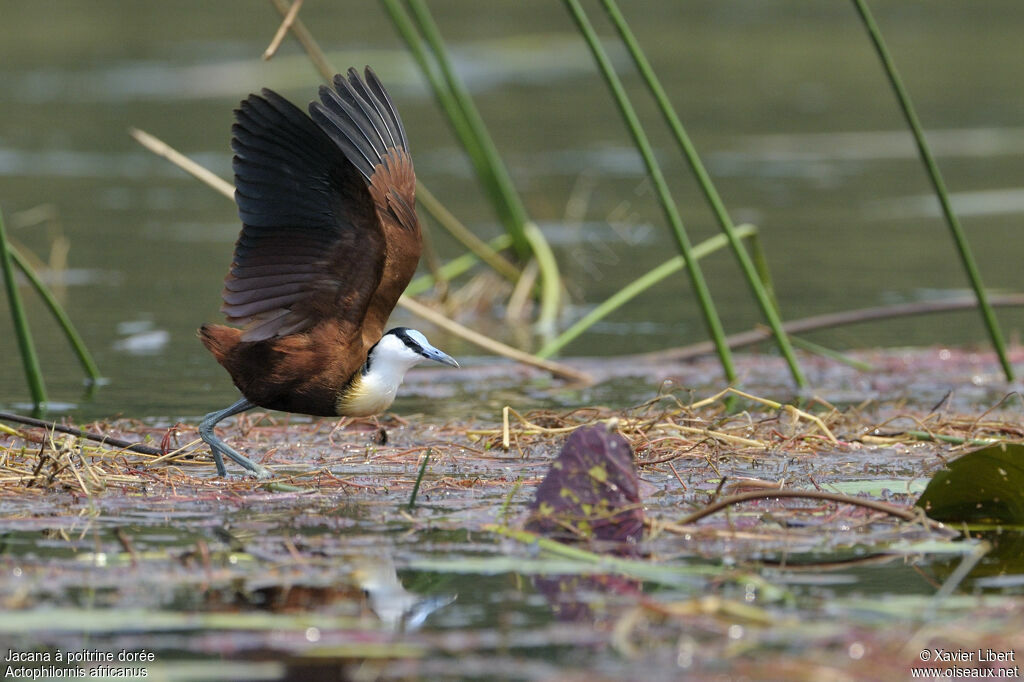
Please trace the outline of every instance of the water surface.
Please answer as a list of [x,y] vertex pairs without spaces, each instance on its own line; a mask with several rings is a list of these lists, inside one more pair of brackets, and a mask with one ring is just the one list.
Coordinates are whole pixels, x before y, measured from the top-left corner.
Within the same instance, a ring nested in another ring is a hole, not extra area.
[[[156,135],[228,178],[231,110],[245,94],[269,85],[301,104],[311,98],[319,79],[294,43],[269,64],[258,60],[278,21],[270,6],[239,1],[166,3],[28,3],[0,0],[0,201],[16,243],[49,261],[57,238],[67,239],[66,268],[53,275],[60,294],[111,384],[85,401],[73,358],[35,297],[24,289],[52,400],[74,405],[81,416],[194,416],[232,401],[235,389],[194,337],[199,323],[218,320],[220,285],[239,226],[233,204],[137,146],[125,132],[133,125]],[[851,7],[844,3],[665,1],[629,9],[629,18],[735,217],[760,226],[784,318],[960,293],[966,284],[883,75]],[[568,17],[558,3],[435,3],[430,4],[532,215],[552,240],[573,298],[564,325],[644,270],[675,252],[628,136]],[[1019,239],[1024,170],[1024,101],[1019,92],[1024,4],[1003,0],[983,4],[919,5],[880,3],[876,13],[937,154],[989,288],[1019,290]],[[420,178],[470,227],[486,238],[499,230],[452,136],[380,8],[361,4],[311,3],[301,15],[339,67],[372,63],[391,90],[408,128]],[[705,332],[681,275],[628,305],[564,351],[570,356],[639,353],[700,340]],[[840,329],[811,337],[838,348],[984,342],[977,315],[967,313]],[[694,241],[716,233],[713,220],[637,79],[626,75]],[[706,261],[707,275],[727,329],[740,332],[761,321],[731,257],[723,253]],[[28,397],[10,333],[0,333],[0,408],[16,406]],[[529,331],[469,314],[463,321],[516,344],[529,337]],[[478,352],[424,325],[436,343],[461,359]],[[1024,319],[1019,313],[1000,311],[1007,335],[1013,337]],[[437,236],[444,257],[460,253],[450,238]],[[628,67],[624,52],[611,42],[618,65]],[[417,324],[399,312],[395,323]]]

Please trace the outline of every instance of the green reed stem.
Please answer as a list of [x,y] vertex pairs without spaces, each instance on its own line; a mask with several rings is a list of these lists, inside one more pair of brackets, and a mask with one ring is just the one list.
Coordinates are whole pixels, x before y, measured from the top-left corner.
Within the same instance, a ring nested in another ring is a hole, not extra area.
[[757,275],[776,311],[779,310],[770,269],[766,255],[761,242],[760,235],[755,232],[748,240],[749,250]]
[[[634,298],[651,287],[686,267],[686,263],[682,256],[675,256],[626,285],[601,303],[583,317],[541,348],[535,355],[542,358],[548,358],[559,351],[577,338],[596,323]],[[694,258],[700,259],[728,245],[725,235],[717,235],[694,246],[692,251]],[[741,225],[736,229],[741,238],[753,237],[757,230],[753,225]]]
[[1014,375],[999,325],[986,293],[970,247],[953,210],[943,178],[926,142],[923,131],[910,99],[882,37],[881,33],[867,5],[865,0],[854,0],[854,4],[861,17],[875,49],[881,61],[906,121],[912,133],[922,161],[937,196],[963,266],[976,296],[989,335],[1008,381],[1013,381]]
[[[540,311],[537,318],[536,327],[542,338],[548,339],[554,335],[560,304],[561,289],[559,272],[556,259],[542,232],[531,220],[525,227],[525,233],[533,250],[539,270],[542,284],[540,292]],[[556,286],[547,286],[553,282]]]
[[[528,214],[480,114],[454,69],[442,36],[423,0],[405,0],[412,15],[411,21],[395,0],[383,0],[385,7],[434,91],[474,164],[479,178],[491,195],[491,200],[513,242],[513,248],[523,261],[532,250],[539,260],[546,257],[537,250],[551,252],[541,232],[527,236]],[[537,320],[540,328],[553,328],[560,304],[561,283],[556,262],[552,257],[541,272],[541,319]],[[432,70],[416,28],[429,46],[440,72],[440,77]]]
[[636,38],[614,0],[602,0],[608,14],[628,49],[638,70],[645,80],[692,170],[705,197],[712,209],[722,231],[727,237],[732,250],[769,326],[772,330],[779,348],[787,363],[794,380],[798,386],[806,387],[807,383],[795,355],[776,308],[764,286],[750,257],[742,244],[723,202],[661,84]]
[[875,367],[869,363],[859,360],[841,352],[795,336],[790,336],[793,345],[809,353],[828,358],[851,367],[862,372],[870,372],[875,371]]
[[[508,193],[511,183],[503,187],[499,178],[500,171],[495,166],[496,150],[486,148],[488,141],[483,123],[453,70],[442,38],[426,7],[419,3],[407,3],[414,16],[409,15],[397,0],[382,0],[383,5],[430,86],[437,101],[470,159],[478,177],[506,229],[513,237],[517,254],[524,259],[529,253],[529,246],[522,229],[527,217],[513,189]],[[516,215],[516,206],[522,211]],[[428,54],[427,45],[433,55]]]
[[478,144],[484,160],[486,172],[491,177],[509,217],[506,228],[513,237],[516,253],[524,260],[530,252],[529,243],[525,231],[529,216],[516,190],[506,167],[472,99],[454,69],[438,27],[434,21],[424,0],[406,0],[420,31],[430,46],[440,68],[446,84],[456,101]]
[[[479,257],[474,253],[466,253],[453,259],[441,266],[440,273],[445,279],[451,280],[465,273],[480,261]],[[433,276],[429,274],[424,274],[411,281],[404,293],[408,296],[416,296],[428,290],[436,284]],[[511,238],[506,234],[501,234],[485,244],[493,250],[497,251],[509,248],[511,244]]]
[[563,0],[587,43],[604,78],[616,102],[646,166],[669,224],[675,237],[708,329],[712,337],[727,379],[731,383],[735,382],[737,377],[722,325],[677,209],[647,137],[615,71],[584,11],[577,0]]
[[26,259],[16,250],[10,249],[10,254],[14,263],[22,272],[45,303],[60,326],[72,347],[83,369],[88,375],[90,383],[99,381],[102,376],[86,346],[67,314],[48,288],[38,277]]
[[[513,282],[517,281],[521,273],[513,264],[506,259],[495,249],[477,236],[458,220],[421,182],[417,182],[417,200],[426,210],[448,233],[499,274]],[[500,248],[507,248],[511,242],[509,237],[505,246]]]
[[2,214],[0,212],[0,261],[15,333],[26,378],[36,410],[43,409],[47,401],[45,385],[21,297],[16,284],[11,256],[13,252],[7,240]]
[[498,512],[498,517],[501,521],[502,524],[508,524],[512,500],[523,485],[522,477],[517,477]]
[[395,27],[430,86],[435,99],[445,115],[455,134],[470,159],[479,179],[496,210],[501,214],[504,208],[492,178],[485,170],[486,164],[482,150],[454,95],[446,85],[427,52],[423,42],[410,17],[397,0],[382,0],[382,4],[390,16]]
[[412,511],[415,507],[416,499],[432,453],[432,449],[428,449],[426,453],[424,453],[413,488],[411,492],[410,498],[406,506],[409,511]]
[[909,430],[902,433],[919,441],[941,442],[959,445],[986,446],[1001,443],[1010,443],[1007,439],[991,438],[981,438],[977,439],[943,434],[939,434],[923,431]]

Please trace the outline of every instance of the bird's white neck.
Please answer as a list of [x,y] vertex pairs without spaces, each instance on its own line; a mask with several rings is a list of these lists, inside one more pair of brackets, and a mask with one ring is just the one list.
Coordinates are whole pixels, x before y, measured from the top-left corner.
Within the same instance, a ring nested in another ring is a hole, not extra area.
[[339,397],[337,405],[339,415],[348,416],[369,416],[385,411],[392,403],[407,371],[414,363],[409,362],[404,358],[385,357],[372,357],[368,371],[360,370],[352,380],[347,390]]

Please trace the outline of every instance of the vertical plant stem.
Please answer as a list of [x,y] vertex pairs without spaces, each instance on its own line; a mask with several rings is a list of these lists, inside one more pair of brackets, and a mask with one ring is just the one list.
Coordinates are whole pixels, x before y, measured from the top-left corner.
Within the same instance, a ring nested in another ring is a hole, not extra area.
[[91,382],[99,381],[102,376],[84,342],[63,308],[46,286],[38,277],[26,259],[17,250],[9,249],[9,253],[14,263],[19,268],[48,307],[51,313],[59,324],[72,347],[83,369],[88,375]]
[[481,153],[486,171],[499,195],[506,211],[507,219],[506,228],[514,239],[516,253],[524,260],[530,252],[529,243],[525,233],[525,227],[529,218],[504,164],[473,101],[455,72],[439,30],[423,0],[406,0],[420,31],[430,46],[441,72],[448,90],[454,99],[474,137]]
[[710,293],[682,222],[665,180],[646,135],[618,77],[593,28],[577,0],[563,0],[587,43],[608,86],[611,91],[646,166],[669,224],[687,268],[687,272],[728,381],[734,383],[737,377],[722,325],[711,299]]
[[446,85],[426,49],[409,15],[397,0],[381,0],[399,34],[429,85],[437,103],[443,112],[472,164],[479,180],[490,197],[492,204],[499,213],[503,223],[508,219],[492,178],[486,171],[486,162],[479,144],[454,95]]
[[854,0],[854,4],[863,22],[887,75],[905,119],[913,135],[921,159],[936,194],[962,263],[975,294],[989,335],[1008,381],[1013,381],[1014,375],[999,325],[986,293],[970,247],[952,208],[942,176],[926,142],[919,120],[878,27],[867,5],[865,0]]
[[771,272],[765,252],[762,246],[759,234],[755,232],[750,237],[748,241],[749,249],[754,266],[758,276],[774,307],[778,312],[778,304],[776,298]]
[[426,453],[424,453],[418,473],[406,508],[411,512],[415,507],[416,499],[432,453],[432,449],[428,449]]
[[0,261],[13,324],[26,378],[36,410],[44,409],[47,399],[43,377],[20,295],[15,280],[10,247],[7,240],[2,214],[0,212]]
[[514,234],[510,226],[514,221],[497,185],[495,178],[488,168],[483,149],[455,96],[444,80],[436,64],[436,60],[432,60],[411,18],[397,0],[381,0],[393,23],[428,83],[435,98],[472,164],[475,173],[499,219],[515,242],[518,253],[525,243]]
[[[382,0],[385,7],[423,72],[473,163],[481,182],[491,195],[491,200],[513,242],[513,247],[519,257],[525,260],[531,251],[548,267],[541,268],[541,316],[537,323],[540,330],[552,329],[560,306],[561,282],[557,265],[541,232],[529,229],[529,216],[480,114],[454,69],[442,36],[423,0],[405,0],[413,20],[401,9],[396,0]],[[429,46],[440,74],[435,72],[417,33],[417,29]]]
[[[539,270],[542,283],[540,294],[540,312],[537,320],[536,327],[542,337],[546,340],[554,336],[560,305],[560,280],[557,263],[554,255],[540,230],[533,222],[529,221],[525,226],[525,234],[532,247]],[[548,283],[554,283],[554,286],[547,286]]]
[[769,326],[772,330],[778,346],[788,365],[792,376],[798,386],[805,387],[807,383],[794,353],[793,348],[783,328],[777,309],[765,288],[750,257],[742,243],[723,203],[693,144],[683,126],[643,51],[614,0],[602,0],[606,11],[626,45],[638,70],[644,79],[674,135],[720,225],[756,299]]

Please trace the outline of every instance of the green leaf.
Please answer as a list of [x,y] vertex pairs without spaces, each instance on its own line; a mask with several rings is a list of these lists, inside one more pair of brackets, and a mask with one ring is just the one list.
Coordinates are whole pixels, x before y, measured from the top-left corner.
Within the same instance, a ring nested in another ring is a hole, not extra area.
[[986,522],[1024,524],[1024,444],[998,444],[985,447],[967,454],[950,463],[946,468],[935,474],[916,504],[932,518],[944,522]]

